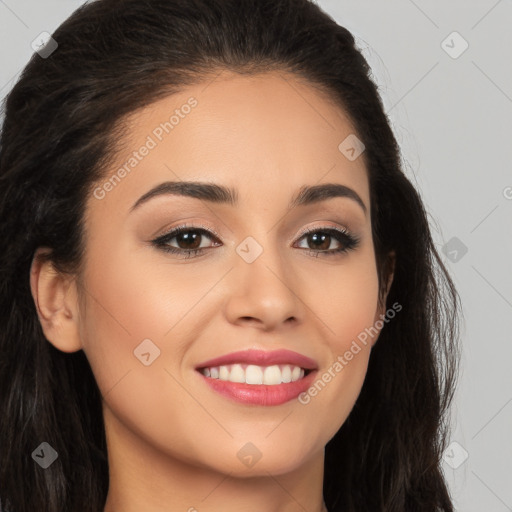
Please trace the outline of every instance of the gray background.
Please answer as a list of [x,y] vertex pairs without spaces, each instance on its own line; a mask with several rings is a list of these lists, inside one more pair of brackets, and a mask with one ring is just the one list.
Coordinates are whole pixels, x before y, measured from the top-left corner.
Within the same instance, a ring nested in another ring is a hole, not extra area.
[[[461,328],[463,351],[462,369],[452,414],[452,445],[445,455],[443,465],[458,512],[512,511],[512,375],[509,368],[512,358],[512,272],[512,171],[512,5],[510,0],[442,1],[396,0],[381,2],[366,0],[318,0],[318,4],[355,35],[359,46],[370,63],[394,131],[402,148],[404,169],[424,198],[435,240],[450,270],[463,301],[464,316]],[[31,43],[43,30],[51,33],[83,1],[75,0],[0,0],[0,99],[8,93],[32,53]],[[459,56],[466,40],[469,47]],[[451,35],[455,30],[461,37]]]

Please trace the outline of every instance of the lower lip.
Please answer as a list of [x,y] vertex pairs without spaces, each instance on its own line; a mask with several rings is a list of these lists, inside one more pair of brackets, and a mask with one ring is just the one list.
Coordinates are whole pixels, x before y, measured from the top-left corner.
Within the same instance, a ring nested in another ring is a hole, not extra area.
[[269,406],[282,404],[294,399],[310,387],[315,377],[316,371],[311,371],[308,375],[296,381],[277,385],[255,385],[243,383],[237,383],[210,378],[205,376],[200,372],[198,372],[208,385],[212,389],[220,394],[240,403]]

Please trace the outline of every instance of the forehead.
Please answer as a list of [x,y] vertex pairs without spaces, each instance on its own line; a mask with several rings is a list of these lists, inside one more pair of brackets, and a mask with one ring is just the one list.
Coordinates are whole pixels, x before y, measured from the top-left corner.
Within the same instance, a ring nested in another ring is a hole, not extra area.
[[241,75],[229,72],[223,72],[206,81],[186,87],[178,93],[161,99],[126,118],[126,133],[116,160],[104,177],[103,183],[124,166],[121,180],[116,179],[104,203],[124,202],[132,204],[143,193],[160,182],[185,180],[210,181],[238,189],[240,198],[251,199],[253,206],[285,195],[290,196],[305,185],[313,185],[323,182],[340,183],[355,189],[368,206],[369,196],[366,168],[363,157],[350,160],[342,150],[355,134],[354,128],[342,108],[316,87],[284,72],[273,72],[255,75]]

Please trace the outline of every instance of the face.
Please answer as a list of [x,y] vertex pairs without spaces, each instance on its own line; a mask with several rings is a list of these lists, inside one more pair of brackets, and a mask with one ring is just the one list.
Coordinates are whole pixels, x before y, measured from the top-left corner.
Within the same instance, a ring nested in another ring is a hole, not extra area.
[[[300,466],[321,452],[349,415],[364,381],[373,338],[362,344],[357,338],[379,319],[377,270],[371,233],[369,185],[363,157],[338,147],[356,132],[342,111],[316,89],[287,74],[273,73],[244,77],[224,72],[211,82],[187,87],[183,92],[162,99],[131,117],[122,150],[88,199],[85,220],[86,251],[80,289],[79,339],[104,398],[105,423],[110,439],[131,439],[132,444],[144,445],[173,460],[240,475],[281,474]],[[270,359],[249,361],[238,355],[217,374],[212,359],[245,350],[263,351]],[[223,381],[238,361],[234,378],[275,384],[230,384]],[[184,182],[227,188],[233,197],[224,191],[184,186]],[[307,362],[285,353],[280,360],[273,352],[286,350],[307,358]],[[302,193],[307,188],[330,184],[322,193]],[[246,456],[261,457],[253,468]],[[197,369],[210,366],[210,377]],[[275,380],[297,379],[280,385]]]

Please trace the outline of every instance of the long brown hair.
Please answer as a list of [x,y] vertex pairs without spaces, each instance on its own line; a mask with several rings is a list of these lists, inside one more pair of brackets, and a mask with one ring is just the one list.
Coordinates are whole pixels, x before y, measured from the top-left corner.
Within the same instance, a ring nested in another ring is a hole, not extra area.
[[[350,416],[326,446],[324,496],[330,512],[392,511],[401,512],[454,511],[440,467],[448,429],[445,416],[453,396],[458,360],[458,295],[432,241],[424,205],[401,168],[399,150],[367,63],[355,44],[354,37],[310,0],[98,0],[83,5],[52,34],[59,47],[50,55],[34,54],[4,103],[5,118],[0,141],[0,456],[0,503],[5,512],[64,511],[103,512],[108,486],[108,468],[100,394],[84,352],[61,353],[44,338],[29,287],[29,268],[37,246],[51,247],[50,258],[61,272],[79,272],[83,248],[83,208],[95,182],[100,180],[122,134],[123,117],[152,102],[225,69],[247,74],[284,69],[323,89],[350,118],[366,148],[364,154],[370,185],[372,231],[381,290],[385,288],[391,250],[396,254],[395,276],[386,302],[403,306],[398,316],[385,325],[372,352],[364,385]],[[60,455],[44,472],[29,456],[40,440],[48,442]]]

